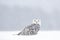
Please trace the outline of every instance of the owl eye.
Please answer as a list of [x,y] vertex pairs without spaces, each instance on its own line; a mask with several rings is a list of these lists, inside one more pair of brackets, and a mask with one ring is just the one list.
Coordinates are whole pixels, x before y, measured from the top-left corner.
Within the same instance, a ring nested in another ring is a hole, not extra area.
[[34,21],[36,21],[35,19]]
[[39,20],[38,21],[39,23]]

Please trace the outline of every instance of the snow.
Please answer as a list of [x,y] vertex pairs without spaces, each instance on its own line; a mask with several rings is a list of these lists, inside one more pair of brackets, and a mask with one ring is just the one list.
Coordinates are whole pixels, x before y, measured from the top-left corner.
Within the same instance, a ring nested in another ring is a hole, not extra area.
[[60,40],[60,31],[39,31],[37,35],[27,36],[23,36],[21,35],[17,36],[19,35],[14,35],[20,32],[18,31],[0,31],[0,40]]

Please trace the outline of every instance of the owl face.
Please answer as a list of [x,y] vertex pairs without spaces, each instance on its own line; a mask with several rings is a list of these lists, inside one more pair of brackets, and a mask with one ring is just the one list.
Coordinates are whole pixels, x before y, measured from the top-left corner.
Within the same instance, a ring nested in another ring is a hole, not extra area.
[[36,24],[40,21],[38,19],[34,19],[36,20],[33,20]]
[[35,19],[33,19],[33,23],[36,24],[40,24],[41,26],[41,20],[37,18]]

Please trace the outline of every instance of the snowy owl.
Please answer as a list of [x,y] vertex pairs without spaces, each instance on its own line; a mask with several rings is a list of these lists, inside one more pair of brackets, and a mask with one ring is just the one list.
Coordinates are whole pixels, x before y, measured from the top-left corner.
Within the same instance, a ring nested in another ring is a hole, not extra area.
[[35,18],[34,20],[33,18],[32,24],[25,27],[22,31],[17,34],[18,35],[33,35],[37,34],[37,33],[40,29],[41,24],[41,20],[37,18]]

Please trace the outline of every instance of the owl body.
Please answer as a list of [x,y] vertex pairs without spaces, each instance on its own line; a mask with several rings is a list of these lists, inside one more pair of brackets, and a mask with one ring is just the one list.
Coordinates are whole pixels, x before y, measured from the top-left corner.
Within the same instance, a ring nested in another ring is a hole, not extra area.
[[18,35],[32,35],[37,34],[37,33],[40,29],[40,25],[38,24],[32,24],[28,26],[23,29]]

